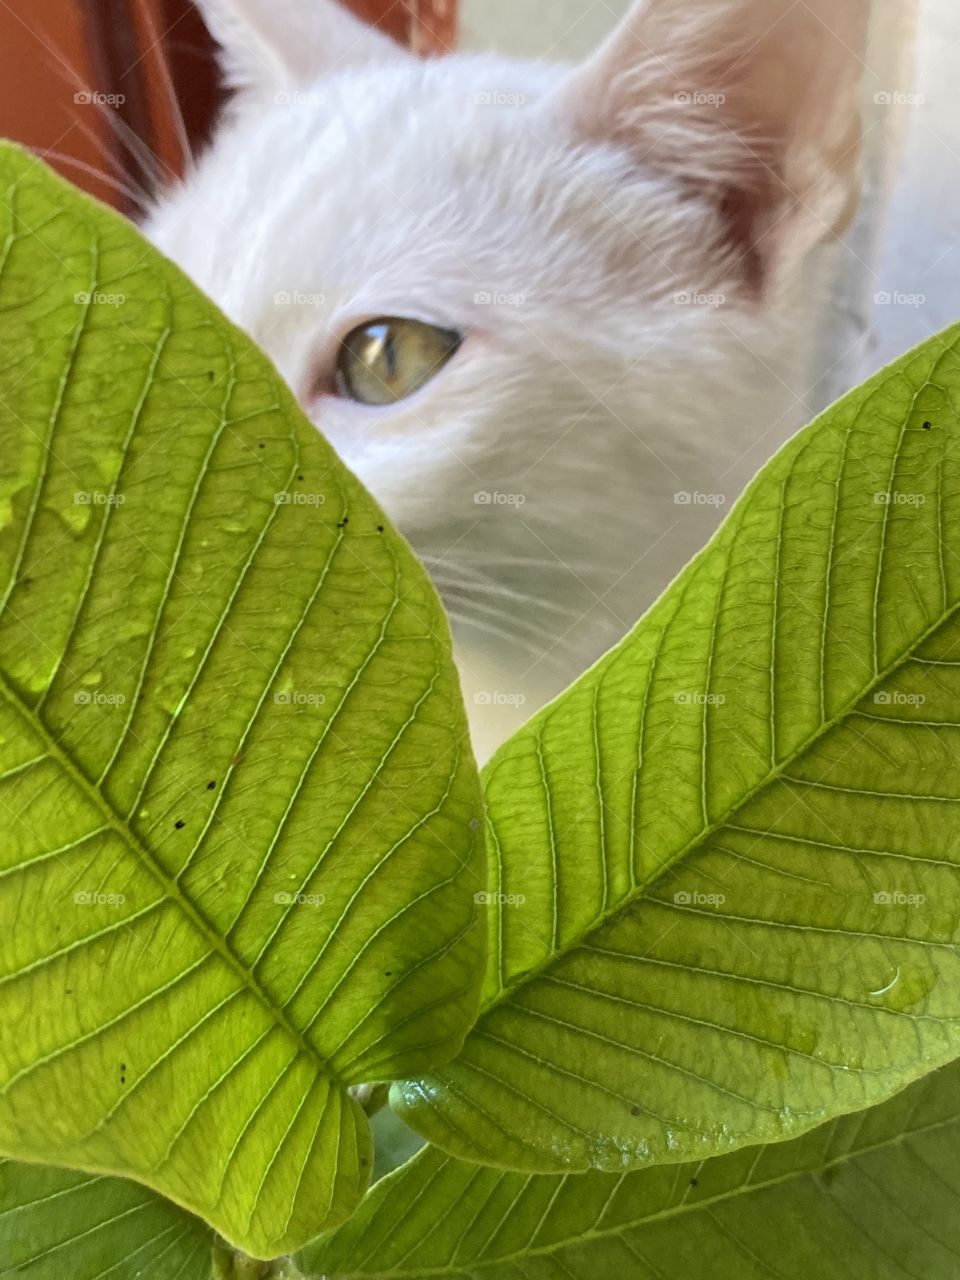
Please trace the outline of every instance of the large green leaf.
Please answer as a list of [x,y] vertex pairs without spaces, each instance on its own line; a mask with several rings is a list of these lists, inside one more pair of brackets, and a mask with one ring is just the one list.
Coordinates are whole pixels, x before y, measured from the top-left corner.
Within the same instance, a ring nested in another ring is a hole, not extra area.
[[369,1125],[345,1086],[421,1070],[454,1054],[474,1014],[484,938],[473,922],[478,791],[444,616],[425,574],[372,501],[305,420],[269,362],[127,224],[73,192],[36,162],[7,147],[0,154],[0,810],[0,1151],[23,1159],[132,1176],[197,1212],[252,1255],[284,1253],[353,1209],[369,1178]]
[[210,1228],[178,1207],[133,1182],[49,1167],[24,1165],[0,1160],[0,1280],[102,1280],[211,1280],[214,1235]]
[[689,1159],[801,1132],[832,1116],[868,1106],[960,1051],[960,599],[960,327],[930,341],[835,406],[788,445],[756,479],[708,548],[689,566],[626,640],[504,746],[486,769],[490,861],[489,962],[481,1017],[453,1066],[394,1087],[394,1103],[421,1134],[453,1154],[521,1170],[614,1169]]
[[960,1276],[960,1064],[955,1063],[921,1080],[874,1109],[837,1119],[788,1143],[749,1148],[705,1161],[624,1172],[528,1176],[469,1165],[429,1148],[373,1188],[355,1218],[306,1248],[297,1260],[301,1269],[329,1277],[344,1275],[419,1280],[719,1280],[950,1280]]

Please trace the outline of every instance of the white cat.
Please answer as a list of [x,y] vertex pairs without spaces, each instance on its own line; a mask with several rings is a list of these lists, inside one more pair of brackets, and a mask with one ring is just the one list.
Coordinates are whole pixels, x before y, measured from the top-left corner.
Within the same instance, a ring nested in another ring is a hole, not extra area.
[[599,52],[577,70],[483,55],[420,62],[328,0],[201,0],[237,95],[208,152],[148,218],[146,232],[269,353],[308,413],[423,556],[447,602],[480,757],[620,636],[704,540],[751,473],[807,415],[803,399],[823,282],[811,250],[841,232],[856,202],[859,130],[856,95],[868,0],[641,0]]

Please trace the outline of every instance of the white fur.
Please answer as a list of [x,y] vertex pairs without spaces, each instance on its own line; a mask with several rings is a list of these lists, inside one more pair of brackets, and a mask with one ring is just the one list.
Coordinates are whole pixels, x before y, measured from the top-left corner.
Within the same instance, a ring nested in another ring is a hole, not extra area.
[[[856,49],[864,13],[861,0],[647,0],[580,71],[478,55],[419,63],[325,3],[271,0],[272,32],[263,0],[210,0],[240,93],[206,157],[150,218],[147,231],[270,354],[321,429],[425,558],[452,610],[457,651],[480,756],[624,633],[713,528],[724,507],[676,501],[678,492],[733,498],[759,464],[802,420],[806,343],[817,298],[807,254],[813,242],[840,229],[856,187]],[[418,317],[468,334],[459,354],[417,395],[386,410],[308,394],[318,372],[330,368],[340,339],[360,321],[384,314]],[[683,294],[723,296],[724,304],[677,304]],[[678,92],[715,98],[713,102],[677,102]]]

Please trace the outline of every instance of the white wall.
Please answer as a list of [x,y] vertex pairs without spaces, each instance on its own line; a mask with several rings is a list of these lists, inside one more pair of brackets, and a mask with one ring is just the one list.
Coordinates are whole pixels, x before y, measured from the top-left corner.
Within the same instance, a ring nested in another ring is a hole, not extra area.
[[[861,213],[842,250],[833,252],[839,276],[811,375],[811,412],[828,403],[854,382],[960,316],[960,2],[956,0],[874,0],[870,46],[864,60],[865,192]],[[515,55],[577,60],[595,46],[630,6],[630,0],[463,0],[463,46],[472,49],[495,48]],[[875,100],[886,93],[894,99],[892,106]]]
[[462,47],[476,50],[494,48],[520,56],[547,57],[553,60],[577,60],[600,41],[629,6],[630,0],[462,0]]
[[892,300],[874,309],[869,358],[872,367],[880,366],[931,334],[960,319],[960,4],[955,0],[920,0],[919,35],[916,50],[916,73],[909,88],[918,100],[906,108],[902,154],[896,159],[896,181],[885,222],[887,227],[876,283],[878,291]]

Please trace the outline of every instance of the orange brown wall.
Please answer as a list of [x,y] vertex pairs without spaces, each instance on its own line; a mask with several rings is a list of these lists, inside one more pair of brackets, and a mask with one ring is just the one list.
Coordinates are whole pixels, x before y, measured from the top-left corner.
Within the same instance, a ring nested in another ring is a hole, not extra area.
[[[176,95],[193,146],[203,143],[220,100],[211,42],[191,0],[0,0],[0,134],[38,150],[76,184],[130,213],[136,201],[95,171],[111,174],[122,188],[149,189],[175,175],[181,167],[182,147],[170,96]],[[456,39],[457,0],[350,0],[348,8],[422,54],[449,52]],[[83,98],[89,91],[107,95],[117,123],[111,128],[107,112]]]

